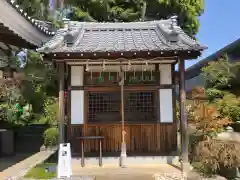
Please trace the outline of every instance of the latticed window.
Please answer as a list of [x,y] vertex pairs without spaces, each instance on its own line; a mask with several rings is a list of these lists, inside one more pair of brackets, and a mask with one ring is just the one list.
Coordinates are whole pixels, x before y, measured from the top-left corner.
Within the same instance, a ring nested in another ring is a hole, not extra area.
[[156,104],[154,96],[155,96],[155,93],[153,92],[125,92],[125,104],[124,102],[125,108],[125,117],[126,121],[142,122],[143,121],[154,121],[156,116],[155,112],[156,108]]
[[[90,92],[88,96],[88,122],[109,122],[107,123],[116,122],[121,122],[121,96],[120,92]],[[156,120],[156,104],[154,96],[155,96],[155,92],[135,92],[132,91],[124,93],[124,105],[125,117],[125,121],[135,122],[152,121]]]
[[118,92],[90,92],[88,96],[88,121],[91,122],[105,122],[120,121],[121,119],[120,109],[121,101],[120,93]]

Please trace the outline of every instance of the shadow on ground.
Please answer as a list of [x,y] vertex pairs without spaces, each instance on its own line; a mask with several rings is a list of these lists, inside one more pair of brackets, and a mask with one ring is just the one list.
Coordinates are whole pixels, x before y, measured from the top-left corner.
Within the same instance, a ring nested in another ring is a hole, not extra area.
[[18,154],[10,156],[8,156],[0,157],[0,172],[1,172],[16,164],[33,155],[35,153],[29,153],[25,154]]

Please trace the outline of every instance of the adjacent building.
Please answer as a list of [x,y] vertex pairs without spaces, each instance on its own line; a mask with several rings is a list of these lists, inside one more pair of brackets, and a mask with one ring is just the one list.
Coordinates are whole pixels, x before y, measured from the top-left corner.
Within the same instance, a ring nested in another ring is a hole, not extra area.
[[221,56],[227,55],[229,59],[229,61],[233,62],[238,61],[240,60],[240,39],[237,40],[229,44],[223,48],[204,59],[199,61],[199,62],[190,67],[186,69],[186,88],[188,91],[197,86],[203,87],[204,85],[204,79],[201,75],[201,69],[205,66],[207,66],[209,62],[218,60]]

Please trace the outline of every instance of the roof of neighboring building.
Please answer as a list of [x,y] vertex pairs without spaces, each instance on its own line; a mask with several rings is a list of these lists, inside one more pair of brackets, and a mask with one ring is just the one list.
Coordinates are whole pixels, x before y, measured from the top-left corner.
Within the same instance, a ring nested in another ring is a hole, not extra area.
[[55,33],[54,31],[50,29],[41,22],[31,17],[19,7],[20,6],[14,2],[16,1],[10,0],[1,0],[0,3],[0,9],[1,7],[0,16],[0,41],[5,43],[14,45],[19,47],[28,48],[38,47],[42,45],[42,44],[50,39]]
[[211,55],[201,60],[195,64],[190,67],[186,69],[186,79],[190,79],[194,77],[199,75],[201,73],[201,69],[205,66],[210,62],[217,59],[230,51],[235,49],[239,44],[240,46],[240,38],[235,41],[229,44],[223,48],[219,50]]
[[176,17],[172,17],[172,18],[165,20],[141,22],[119,23],[100,23],[78,22],[71,21],[68,23],[68,27],[58,30],[53,38],[48,42],[38,49],[39,52],[48,53],[82,53],[86,53],[121,52],[135,52],[135,53],[143,51],[150,52],[162,51],[162,53],[169,51],[176,52],[182,51],[201,51],[207,48],[191,38],[178,26],[177,27]]

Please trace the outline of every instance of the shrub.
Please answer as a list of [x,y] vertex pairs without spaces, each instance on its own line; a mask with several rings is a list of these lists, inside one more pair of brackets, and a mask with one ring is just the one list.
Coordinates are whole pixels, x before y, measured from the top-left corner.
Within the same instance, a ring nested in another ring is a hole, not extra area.
[[240,99],[238,98],[233,94],[229,93],[225,93],[223,97],[216,100],[214,104],[219,112],[220,112],[221,116],[226,117],[232,118],[230,119],[235,122],[237,121],[240,121]]
[[44,115],[45,116],[39,117],[39,121],[45,124],[52,125],[50,126],[55,126],[57,125],[57,121],[58,105],[58,101],[56,99],[48,97],[48,99],[47,97],[44,103]]
[[204,134],[212,136],[214,136],[218,133],[224,131],[224,127],[229,124],[231,124],[231,120],[230,120],[226,117],[221,117],[219,114],[219,113],[215,107],[211,105],[206,105],[205,108],[205,113],[203,113],[197,109],[195,109],[195,117],[194,122],[196,126],[197,129],[201,130]]
[[239,167],[240,165],[240,159],[239,155],[240,151],[240,144],[239,144],[235,142],[228,142],[207,138],[209,139],[199,142],[195,147],[195,149],[193,154],[193,158],[195,162],[198,162],[198,170],[202,171],[204,173],[211,174],[215,174],[220,168],[221,167],[231,168],[232,167]]
[[[228,116],[221,116],[217,108],[213,105],[206,103],[202,103],[198,104],[188,104],[186,107],[186,112],[188,120],[189,123],[194,125],[194,126],[197,130],[198,131],[203,133],[207,135],[212,135],[210,136],[217,135],[215,134],[223,131],[225,126],[230,124],[232,123],[231,118],[228,118]],[[179,106],[177,103],[177,117],[178,121],[180,119]]]
[[59,135],[58,128],[54,127],[50,127],[52,128],[47,128],[49,129],[45,130],[43,135],[44,137],[44,145],[47,147],[53,147],[57,145],[58,143],[58,139]]

